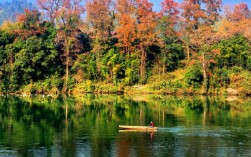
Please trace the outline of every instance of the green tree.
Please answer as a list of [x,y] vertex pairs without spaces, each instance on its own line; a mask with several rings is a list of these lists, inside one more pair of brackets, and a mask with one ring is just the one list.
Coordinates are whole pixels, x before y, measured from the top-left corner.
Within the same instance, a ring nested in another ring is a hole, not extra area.
[[222,67],[227,66],[225,67],[239,66],[245,68],[247,67],[247,60],[250,55],[250,45],[248,39],[246,39],[243,35],[239,34],[229,39],[222,40],[218,45],[218,47],[220,51],[220,57],[219,57],[217,62],[219,67]]
[[84,12],[84,8],[81,2],[81,0],[75,0],[73,1],[69,0],[65,0],[58,13],[56,18],[57,20],[56,24],[58,27],[56,37],[55,39],[62,52],[61,57],[65,66],[65,70],[64,83],[63,92],[67,92],[68,90],[68,86],[70,73],[70,69],[73,64],[74,60],[74,56],[83,51],[82,50],[83,46],[82,42],[78,39],[78,35],[81,34],[80,25],[81,27],[81,16]]
[[184,79],[185,79],[186,84],[189,86],[198,87],[202,84],[203,80],[203,75],[199,67],[195,65],[194,65],[190,67],[189,67],[186,72],[185,75]]
[[124,60],[124,56],[120,54],[117,48],[111,48],[104,56],[101,63],[102,63],[102,67],[101,68],[102,74],[106,79],[109,83],[110,80],[116,85],[120,76],[122,75],[123,77],[124,73],[124,68],[123,64]]
[[12,42],[13,42],[15,37],[14,34],[11,34],[3,30],[0,30],[0,91],[2,91],[6,92],[9,90],[11,82],[13,81],[12,73],[13,71],[13,64],[14,54],[13,54],[10,46]]

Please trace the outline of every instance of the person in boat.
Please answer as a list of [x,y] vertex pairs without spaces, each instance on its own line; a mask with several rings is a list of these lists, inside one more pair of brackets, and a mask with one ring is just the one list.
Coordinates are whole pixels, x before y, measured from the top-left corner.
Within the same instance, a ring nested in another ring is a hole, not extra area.
[[148,126],[152,128],[154,128],[154,124],[152,120],[151,122]]

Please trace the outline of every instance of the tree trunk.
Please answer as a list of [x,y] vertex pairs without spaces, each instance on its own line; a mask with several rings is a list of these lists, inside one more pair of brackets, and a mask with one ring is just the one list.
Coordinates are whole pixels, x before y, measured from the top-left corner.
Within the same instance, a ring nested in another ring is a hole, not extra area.
[[68,90],[68,86],[69,72],[69,61],[70,57],[69,59],[70,44],[69,45],[67,38],[65,43],[66,45],[66,63],[65,76],[65,80],[63,92],[66,93]]
[[163,74],[165,74],[165,63],[163,63],[163,68],[162,66],[163,70],[162,68],[163,72],[162,70]]
[[163,74],[165,74],[166,66],[166,58],[167,58],[165,54],[164,55],[163,59],[164,57],[164,61],[162,61],[163,65],[162,64],[162,68],[163,72],[162,70]]
[[206,63],[205,58],[205,54],[203,51],[202,56],[203,54],[202,59],[203,74],[203,82],[205,83],[203,83],[205,91],[205,93],[208,93],[208,84],[209,86],[208,82],[209,84],[206,71]]
[[10,81],[8,86],[8,90],[11,90],[12,87],[11,86],[13,79],[13,74],[14,64],[13,65],[14,61],[13,57],[14,59],[12,52],[10,54],[10,67],[9,80]]
[[142,46],[141,51],[142,49],[141,57],[141,61],[140,72],[140,76],[143,77],[145,76],[145,72],[146,60],[146,52],[143,47],[142,45],[141,48]]
[[187,59],[190,60],[190,52],[189,45],[190,44],[186,43],[186,47],[187,55]]
[[202,56],[203,54],[202,58],[203,62],[202,64],[203,68],[203,77],[205,81],[207,79],[206,68],[205,57],[205,53],[203,51]]
[[100,82],[101,80],[101,76],[100,78],[101,74],[101,64],[100,66],[101,62],[100,59],[101,61],[100,57],[101,59],[101,54],[100,53],[102,50],[103,49],[99,47],[97,52],[95,53],[96,55],[96,63],[97,73],[98,71],[97,76],[98,74],[97,78]]

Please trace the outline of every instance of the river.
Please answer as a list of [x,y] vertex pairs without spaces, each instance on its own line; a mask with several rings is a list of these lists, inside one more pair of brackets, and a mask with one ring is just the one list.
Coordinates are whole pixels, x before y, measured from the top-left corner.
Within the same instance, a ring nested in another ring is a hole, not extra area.
[[[171,156],[180,157],[185,156],[189,157],[204,156],[236,157],[251,156],[251,100],[248,98],[241,98],[235,97],[229,98],[207,97],[184,97],[145,95],[82,95],[80,96],[72,96],[44,97],[40,96],[24,97],[5,96],[0,97],[0,156],[3,157],[71,157],[102,157],[164,157]],[[155,132],[134,132],[120,131],[118,125],[148,125],[152,119],[159,130]]]

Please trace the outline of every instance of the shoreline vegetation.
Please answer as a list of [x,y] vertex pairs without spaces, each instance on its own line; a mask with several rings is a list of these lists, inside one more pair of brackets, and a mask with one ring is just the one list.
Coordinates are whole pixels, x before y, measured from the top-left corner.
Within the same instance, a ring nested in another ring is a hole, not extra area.
[[[160,75],[156,76],[152,76],[150,83],[144,84],[137,84],[130,86],[115,85],[111,83],[101,82],[93,82],[90,80],[84,81],[86,82],[74,84],[73,88],[65,93],[61,90],[57,88],[46,89],[45,87],[37,86],[37,83],[26,85],[20,90],[16,92],[9,93],[5,93],[11,95],[20,95],[24,96],[35,95],[45,95],[49,96],[63,94],[75,95],[90,94],[112,94],[125,95],[123,94],[132,95],[142,94],[145,95],[151,94],[154,95],[162,95],[185,96],[199,95],[212,96],[234,96],[247,97],[251,96],[251,74],[247,71],[246,73],[242,72],[234,73],[230,75],[229,81],[230,83],[224,87],[213,88],[209,88],[207,92],[205,92],[205,88],[202,85],[198,87],[189,86],[188,87],[184,81],[184,77],[182,74],[183,70],[178,70],[170,74]],[[172,76],[172,79],[168,79],[162,80],[162,78],[168,77]],[[248,78],[242,78],[243,76]],[[4,95],[4,93],[0,94]]]
[[179,4],[173,0],[162,0],[162,10],[158,12],[153,10],[152,5],[148,0],[118,0],[115,5],[111,0],[91,0],[85,3],[80,0],[36,0],[37,10],[31,10],[27,9],[13,21],[4,20],[0,28],[0,93],[26,96],[38,94],[45,95],[69,94],[74,95],[87,93],[106,94],[148,94],[171,95],[218,95],[251,96],[251,34],[250,30],[251,20],[251,12],[246,3],[239,3],[233,6],[225,6],[223,11],[222,0],[184,0]]

